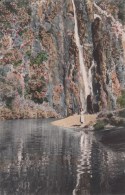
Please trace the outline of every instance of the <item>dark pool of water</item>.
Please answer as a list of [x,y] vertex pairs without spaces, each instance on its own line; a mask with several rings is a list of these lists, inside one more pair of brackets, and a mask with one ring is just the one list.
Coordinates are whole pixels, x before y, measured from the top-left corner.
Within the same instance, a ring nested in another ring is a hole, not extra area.
[[97,141],[97,139],[90,133],[79,132],[72,130],[55,127],[50,124],[50,120],[17,120],[11,121],[0,122],[0,195],[73,195],[96,195],[125,194],[125,150],[120,143],[116,150],[114,150],[110,147]]

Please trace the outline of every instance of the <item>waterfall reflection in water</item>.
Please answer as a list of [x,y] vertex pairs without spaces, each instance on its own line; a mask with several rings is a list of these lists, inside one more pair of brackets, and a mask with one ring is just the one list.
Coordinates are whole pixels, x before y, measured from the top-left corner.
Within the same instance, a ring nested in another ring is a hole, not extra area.
[[0,122],[0,195],[48,195],[96,195],[94,194],[104,195],[119,194],[117,195],[125,194],[125,148],[121,144],[117,146],[117,150],[115,151],[106,147],[97,141],[94,135],[90,131],[88,134],[84,132],[78,132],[68,129],[64,129],[52,126],[49,120],[17,120],[15,121],[10,121]]
[[78,163],[77,168],[77,177],[76,186],[74,190],[73,191],[73,195],[80,194],[89,194],[89,188],[90,190],[89,181],[89,177],[91,177],[91,153],[92,141],[92,137],[87,134],[83,132],[81,135],[80,145],[81,153]]
[[103,195],[111,195],[116,194],[118,195],[125,194],[125,185],[124,187],[125,179],[125,149],[123,152],[123,148],[121,145],[117,146],[117,152],[113,151],[100,143],[96,140],[92,133],[87,134],[83,132],[81,136],[80,147],[81,151],[81,155],[79,157],[77,168],[77,179],[75,188],[73,191],[73,195],[96,195],[94,194]]

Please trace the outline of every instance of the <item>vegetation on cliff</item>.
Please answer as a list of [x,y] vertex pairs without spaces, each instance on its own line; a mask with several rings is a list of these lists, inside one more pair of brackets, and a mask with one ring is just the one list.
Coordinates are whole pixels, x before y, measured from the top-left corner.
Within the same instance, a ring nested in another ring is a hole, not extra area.
[[125,38],[124,25],[125,17],[124,10],[125,6],[123,0],[107,1],[97,0],[96,2],[87,0],[79,1],[66,0],[64,5],[63,0],[50,1],[6,0],[0,1],[0,18],[1,22],[0,43],[0,93],[0,104],[2,109],[5,108],[12,110],[16,108],[13,107],[19,96],[25,102],[31,102],[35,105],[40,105],[47,103],[49,107],[62,115],[71,115],[79,112],[81,107],[85,106],[88,93],[91,92],[93,99],[94,105],[101,111],[116,109],[118,106],[125,107],[125,96],[122,92],[125,87],[125,70],[124,66],[125,52]]
[[117,101],[119,105],[121,108],[125,108],[125,91],[123,90],[120,97],[119,97]]

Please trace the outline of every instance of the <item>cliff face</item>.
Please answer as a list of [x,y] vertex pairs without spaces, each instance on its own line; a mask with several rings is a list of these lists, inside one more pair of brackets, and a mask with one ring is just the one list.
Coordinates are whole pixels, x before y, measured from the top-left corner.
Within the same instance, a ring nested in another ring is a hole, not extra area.
[[79,111],[80,107],[86,108],[86,98],[91,92],[94,102],[95,110],[110,109],[116,108],[117,104],[117,100],[125,86],[125,43],[124,20],[124,6],[123,1],[108,1],[107,5],[100,0],[95,2],[91,0],[46,0],[42,1],[38,0],[15,0],[11,1],[7,0],[0,1],[1,24],[0,43],[1,50],[0,55],[0,95],[1,107],[6,106],[13,109],[23,104],[40,104],[51,107],[62,115],[68,115]]

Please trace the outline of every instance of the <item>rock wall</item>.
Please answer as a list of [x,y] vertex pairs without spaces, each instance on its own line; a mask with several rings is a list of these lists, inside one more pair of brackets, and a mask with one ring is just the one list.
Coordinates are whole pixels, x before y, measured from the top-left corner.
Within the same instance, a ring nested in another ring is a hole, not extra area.
[[[82,106],[86,107],[85,83],[81,71],[79,52],[79,48],[76,42],[75,35],[75,24],[73,4],[72,0],[14,0],[4,0],[0,2],[1,25],[0,42],[0,99],[1,105],[13,109],[14,102],[19,98],[24,101],[32,101],[36,104],[46,104],[53,108],[62,115],[69,115],[79,111]],[[101,0],[96,3],[92,0],[74,0],[76,10],[78,33],[83,53],[82,55],[88,80],[88,86],[93,97],[93,101],[95,106],[95,110],[115,109],[117,106],[117,100],[125,86],[125,70],[124,66],[125,62],[125,47],[124,24],[124,16],[123,12],[124,8],[119,6],[124,2],[115,1],[117,2],[110,1],[106,6]]]

